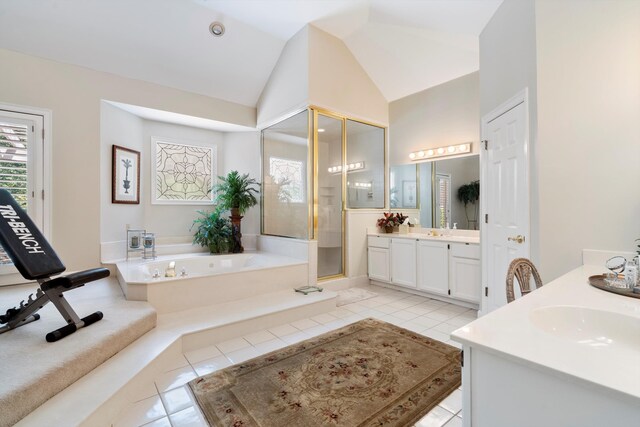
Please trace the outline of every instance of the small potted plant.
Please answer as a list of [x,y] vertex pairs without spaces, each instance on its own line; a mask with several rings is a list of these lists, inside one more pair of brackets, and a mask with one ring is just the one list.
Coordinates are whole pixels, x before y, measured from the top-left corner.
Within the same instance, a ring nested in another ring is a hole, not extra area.
[[383,212],[384,217],[377,220],[377,226],[382,229],[387,233],[392,233],[396,227],[403,223],[408,217],[403,215],[402,213],[391,213]]
[[209,249],[211,254],[227,253],[230,247],[232,234],[231,224],[229,219],[224,217],[220,208],[210,212],[198,211],[201,217],[194,220],[191,229],[197,225],[197,229],[193,241],[194,244],[198,244]]
[[217,196],[216,203],[220,209],[230,210],[231,214],[232,243],[231,250],[232,253],[241,253],[244,249],[241,243],[241,223],[242,215],[250,208],[256,205],[258,202],[256,197],[259,193],[260,183],[246,174],[240,175],[238,171],[230,171],[226,177],[220,176],[218,177],[220,181],[213,189]]
[[392,233],[394,228],[396,224],[396,220],[395,215],[391,213],[383,212],[383,218],[379,218],[377,221],[377,226],[382,229],[387,233]]

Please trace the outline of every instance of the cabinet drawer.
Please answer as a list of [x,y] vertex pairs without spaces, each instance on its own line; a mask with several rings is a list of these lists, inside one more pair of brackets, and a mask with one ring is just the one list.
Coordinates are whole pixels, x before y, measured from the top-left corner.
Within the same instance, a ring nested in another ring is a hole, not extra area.
[[451,246],[451,255],[455,257],[467,258],[474,259],[480,259],[480,250],[479,245],[472,244],[466,245],[468,244],[452,243]]
[[390,238],[374,236],[368,236],[368,246],[372,247],[385,248],[389,248],[390,246]]

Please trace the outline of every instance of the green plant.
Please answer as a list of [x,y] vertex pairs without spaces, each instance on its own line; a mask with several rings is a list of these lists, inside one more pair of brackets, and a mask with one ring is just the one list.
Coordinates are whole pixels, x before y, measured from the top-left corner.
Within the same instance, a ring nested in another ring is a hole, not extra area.
[[195,219],[191,227],[191,231],[196,226],[198,227],[194,236],[193,243],[209,248],[210,253],[225,253],[230,249],[232,232],[231,224],[228,218],[222,216],[222,211],[219,209],[210,212],[200,211],[196,211],[202,216]]
[[[470,183],[460,186],[458,190],[457,195],[459,201],[464,204],[465,209],[464,209],[466,218],[469,225],[473,222],[475,226],[477,224],[478,208],[479,207],[477,203],[479,199],[480,193],[480,182],[481,181],[477,180]],[[468,203],[474,205],[474,214],[473,219],[470,219],[467,208]]]
[[383,212],[383,218],[379,218],[376,223],[378,227],[383,228],[392,228],[403,223],[409,217],[399,213]]
[[219,176],[220,183],[214,185],[213,190],[216,194],[216,203],[222,209],[238,209],[240,215],[244,214],[250,207],[255,206],[258,202],[256,197],[259,193],[260,184],[254,178],[249,178],[249,174],[240,175],[238,171],[230,171],[226,177]]

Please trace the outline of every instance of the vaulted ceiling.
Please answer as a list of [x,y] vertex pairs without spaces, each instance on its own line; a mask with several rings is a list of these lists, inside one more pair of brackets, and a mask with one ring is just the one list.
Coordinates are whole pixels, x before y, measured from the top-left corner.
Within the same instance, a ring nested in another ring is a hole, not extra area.
[[[172,0],[5,0],[0,3],[0,47],[180,89],[251,106],[255,105],[287,40],[304,26],[310,23],[342,40],[389,102],[474,71],[478,69],[478,35],[503,0]],[[223,37],[213,37],[208,30],[211,21],[221,21],[227,29]]]

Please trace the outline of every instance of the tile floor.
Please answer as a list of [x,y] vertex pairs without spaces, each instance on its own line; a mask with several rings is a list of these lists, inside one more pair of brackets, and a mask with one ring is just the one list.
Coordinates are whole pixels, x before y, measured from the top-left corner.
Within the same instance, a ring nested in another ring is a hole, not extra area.
[[[448,334],[476,318],[476,312],[463,307],[382,287],[370,286],[365,289],[378,293],[377,297],[339,307],[333,311],[236,338],[207,347],[188,352],[167,363],[164,373],[143,389],[113,426],[118,427],[177,427],[206,426],[205,422],[185,383],[195,378],[326,332],[368,317],[376,318],[402,327],[457,347],[461,345],[450,340]],[[415,427],[458,427],[462,425],[461,404],[461,390],[457,389],[417,423]]]

